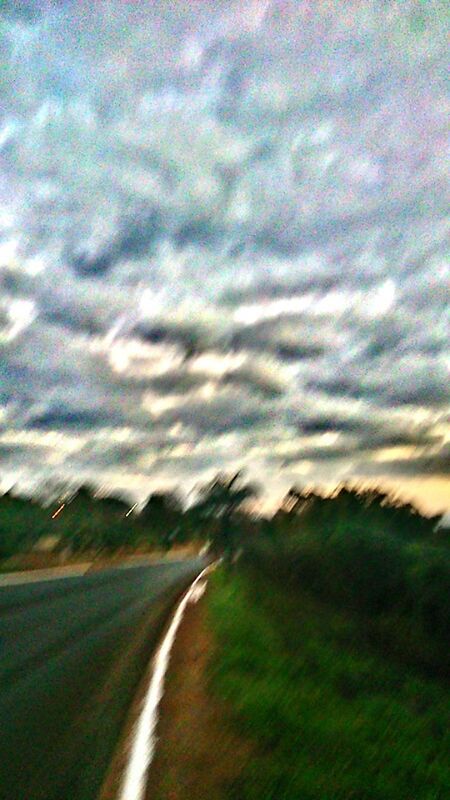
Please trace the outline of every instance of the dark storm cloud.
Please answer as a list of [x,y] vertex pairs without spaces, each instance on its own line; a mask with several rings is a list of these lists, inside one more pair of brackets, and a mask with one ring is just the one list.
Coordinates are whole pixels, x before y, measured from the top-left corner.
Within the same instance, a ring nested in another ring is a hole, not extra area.
[[[0,33],[2,115],[0,121],[0,434],[20,438],[1,442],[1,463],[28,479],[55,469],[75,478],[124,471],[135,481],[160,475],[193,483],[197,474],[242,460],[247,466],[311,461],[314,478],[330,481],[341,467],[351,475],[443,475],[444,406],[448,400],[447,238],[445,40],[434,2],[424,8],[421,32],[414,29],[414,0],[375,7],[368,2],[333,7],[290,0],[245,3],[125,3],[37,2],[2,3]],[[394,451],[383,461],[383,449]]]

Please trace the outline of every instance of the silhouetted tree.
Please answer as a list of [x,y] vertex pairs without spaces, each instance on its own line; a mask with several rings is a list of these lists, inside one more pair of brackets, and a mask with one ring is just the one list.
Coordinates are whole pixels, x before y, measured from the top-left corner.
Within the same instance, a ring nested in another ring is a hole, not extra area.
[[212,541],[213,548],[224,555],[229,561],[235,553],[240,540],[239,533],[239,516],[248,501],[255,498],[259,493],[259,487],[255,484],[244,481],[241,471],[231,476],[220,474],[211,481],[200,487],[197,501],[194,505],[194,509],[199,521],[207,524],[209,537]]
[[179,538],[183,538],[179,535],[183,529],[182,511],[183,511],[180,499],[175,493],[168,492],[166,493],[153,493],[149,498],[141,514],[141,524],[151,533],[152,538],[156,538],[165,549],[169,549],[175,542]]

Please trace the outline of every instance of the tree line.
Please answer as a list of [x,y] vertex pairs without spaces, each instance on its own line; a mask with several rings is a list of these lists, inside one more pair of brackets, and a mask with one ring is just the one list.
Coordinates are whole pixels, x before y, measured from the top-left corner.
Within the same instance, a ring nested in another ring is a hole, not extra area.
[[53,549],[70,554],[89,552],[113,552],[126,549],[168,549],[177,544],[212,541],[213,550],[226,552],[237,546],[238,534],[258,524],[254,518],[241,509],[244,500],[257,492],[255,488],[239,480],[239,476],[219,477],[198,489],[196,500],[187,507],[175,492],[152,493],[143,508],[133,508],[122,496],[103,496],[92,487],[84,485],[74,491],[61,488],[54,500],[44,504],[37,499],[27,498],[8,492],[0,496],[0,561],[35,548],[46,539],[54,540]]
[[254,501],[260,493],[260,487],[245,480],[243,474],[239,472],[233,475],[219,474],[210,481],[198,487],[194,501],[186,506],[175,492],[151,494],[145,505],[139,509],[132,508],[123,497],[99,494],[93,487],[82,486],[75,491],[61,488],[54,500],[47,504],[8,492],[0,496],[0,560],[31,549],[45,537],[54,537],[56,549],[77,552],[102,550],[113,551],[124,548],[153,547],[169,548],[174,545],[194,541],[210,540],[213,551],[232,559],[238,551],[252,543],[257,536],[277,542],[278,546],[291,547],[298,537],[310,543],[320,534],[324,544],[332,534],[352,535],[352,542],[359,535],[377,536],[378,548],[381,541],[426,543],[438,546],[444,544],[446,534],[444,529],[439,527],[440,516],[424,516],[413,506],[377,489],[350,488],[342,485],[332,496],[323,496],[315,491],[292,488],[285,496],[279,508],[271,518],[260,517]]

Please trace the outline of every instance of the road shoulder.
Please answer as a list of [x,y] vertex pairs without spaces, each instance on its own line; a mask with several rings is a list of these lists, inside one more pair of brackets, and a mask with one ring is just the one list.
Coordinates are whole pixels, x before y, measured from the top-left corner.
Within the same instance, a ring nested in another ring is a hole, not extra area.
[[239,737],[227,722],[227,709],[220,699],[211,693],[208,678],[208,670],[214,650],[214,639],[207,613],[207,596],[196,604],[188,606],[173,649],[167,677],[166,690],[161,703],[156,754],[150,769],[146,800],[223,800],[230,795],[227,791],[251,757],[251,746]]

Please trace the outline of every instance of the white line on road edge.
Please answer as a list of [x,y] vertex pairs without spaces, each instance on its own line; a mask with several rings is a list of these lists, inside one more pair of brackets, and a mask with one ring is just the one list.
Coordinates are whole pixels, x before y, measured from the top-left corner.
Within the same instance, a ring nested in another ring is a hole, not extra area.
[[197,602],[205,591],[206,583],[204,576],[217,566],[213,564],[205,568],[193,582],[183,597],[178,606],[163,640],[153,660],[153,669],[147,693],[138,719],[132,734],[132,743],[130,749],[130,754],[118,800],[142,800],[146,791],[147,773],[155,752],[156,738],[155,734],[158,717],[158,707],[164,691],[164,681],[174,640],[188,602]]

